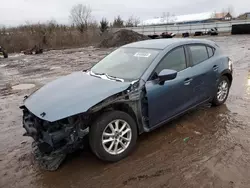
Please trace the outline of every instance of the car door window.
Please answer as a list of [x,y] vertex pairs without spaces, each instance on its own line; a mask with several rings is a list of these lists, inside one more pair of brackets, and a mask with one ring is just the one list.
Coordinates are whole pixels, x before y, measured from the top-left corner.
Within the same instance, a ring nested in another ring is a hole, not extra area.
[[157,67],[155,71],[158,75],[163,69],[170,69],[178,71],[180,71],[186,68],[186,63],[185,52],[183,47],[178,47],[165,56],[161,61]]
[[208,53],[205,45],[191,45],[189,46],[192,58],[192,61],[193,65],[196,65],[206,60],[207,58],[208,60]]

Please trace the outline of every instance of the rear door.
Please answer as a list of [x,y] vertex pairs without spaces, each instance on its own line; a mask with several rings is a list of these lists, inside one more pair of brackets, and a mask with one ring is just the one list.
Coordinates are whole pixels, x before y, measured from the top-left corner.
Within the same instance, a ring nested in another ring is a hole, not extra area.
[[192,76],[193,80],[192,79],[193,93],[192,101],[193,105],[195,105],[207,100],[213,95],[215,83],[216,83],[216,77],[218,70],[218,65],[214,64],[213,58],[214,50],[213,48],[208,46],[204,44],[192,44],[194,45],[189,45],[187,46],[189,51],[192,72]]

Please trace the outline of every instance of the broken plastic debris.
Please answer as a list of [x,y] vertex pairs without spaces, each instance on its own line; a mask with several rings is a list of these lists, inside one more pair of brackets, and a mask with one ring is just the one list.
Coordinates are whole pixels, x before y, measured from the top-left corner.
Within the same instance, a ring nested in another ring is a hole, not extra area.
[[189,139],[189,137],[187,137],[182,140],[185,142],[187,142]]
[[200,135],[201,135],[201,133],[197,131],[194,131],[195,134]]

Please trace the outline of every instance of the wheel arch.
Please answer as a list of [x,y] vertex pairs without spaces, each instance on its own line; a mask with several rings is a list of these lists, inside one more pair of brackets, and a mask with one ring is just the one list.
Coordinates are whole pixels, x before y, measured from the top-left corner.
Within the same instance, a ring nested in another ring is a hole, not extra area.
[[221,76],[225,76],[229,79],[230,83],[230,87],[231,85],[233,80],[232,73],[229,69],[225,70],[221,73]]
[[134,102],[117,102],[108,105],[98,111],[97,111],[95,116],[99,116],[108,111],[116,110],[117,111],[121,111],[126,113],[132,117],[136,124],[137,128],[137,130],[138,134],[142,134],[140,133],[144,132],[140,122],[138,118],[138,115],[136,106]]

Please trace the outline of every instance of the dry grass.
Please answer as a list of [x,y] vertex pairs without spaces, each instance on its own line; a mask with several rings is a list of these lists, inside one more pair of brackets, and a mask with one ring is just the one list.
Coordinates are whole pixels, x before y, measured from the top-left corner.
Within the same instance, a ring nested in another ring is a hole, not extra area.
[[20,51],[32,48],[36,45],[42,48],[47,49],[60,49],[67,48],[82,47],[92,45],[96,45],[102,40],[103,36],[100,36],[100,32],[99,28],[95,26],[91,27],[85,32],[81,33],[73,26],[69,27],[64,25],[60,25],[52,23],[46,24],[40,24],[20,26],[15,28],[0,28],[0,45],[4,47],[8,52],[20,52]]

